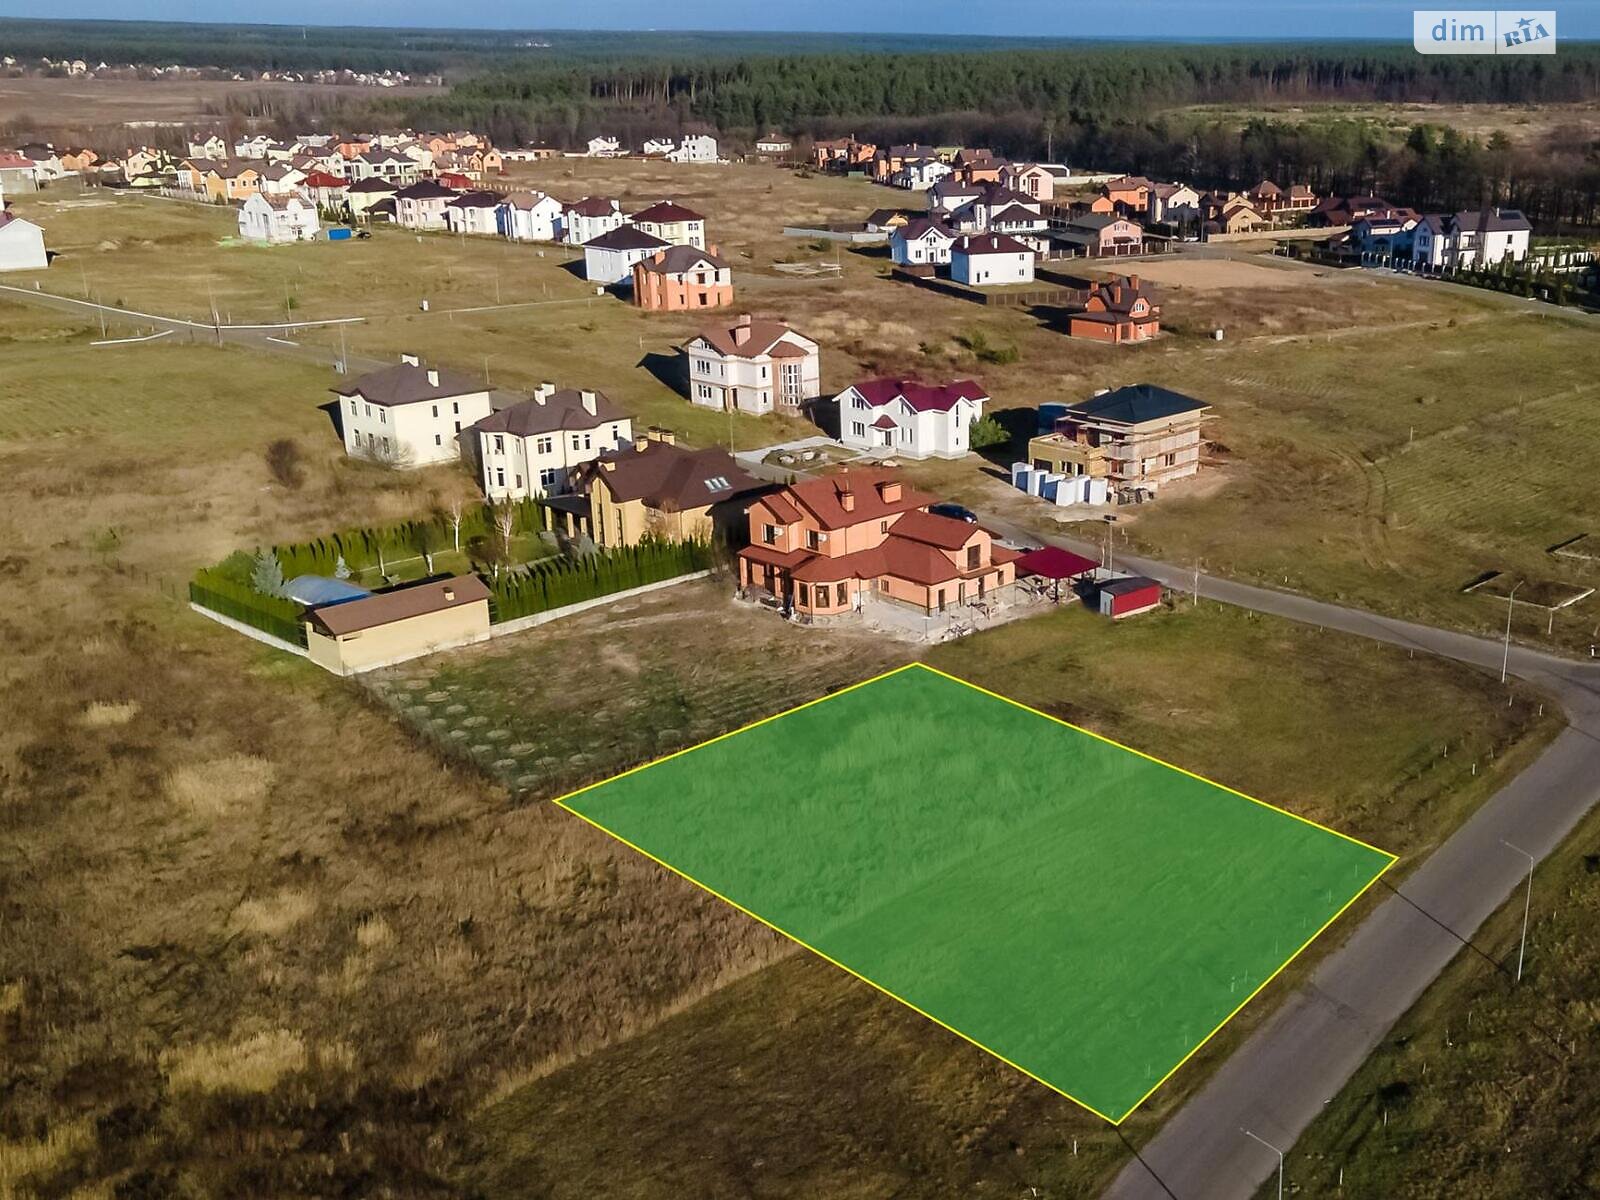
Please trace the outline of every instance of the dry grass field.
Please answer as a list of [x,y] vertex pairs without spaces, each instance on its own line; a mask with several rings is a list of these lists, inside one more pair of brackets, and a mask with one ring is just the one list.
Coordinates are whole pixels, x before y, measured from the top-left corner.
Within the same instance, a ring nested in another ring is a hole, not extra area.
[[1397,141],[1418,124],[1452,129],[1465,136],[1485,138],[1499,130],[1516,144],[1537,144],[1557,129],[1576,129],[1591,137],[1600,129],[1600,121],[1592,106],[1580,104],[1431,104],[1321,103],[1311,104],[1267,103],[1243,108],[1232,105],[1198,105],[1175,110],[1175,114],[1208,124],[1218,121],[1238,127],[1257,117],[1284,123],[1323,122],[1341,119],[1371,122],[1391,132]]
[[[594,1072],[643,1054],[656,1093],[679,1110],[652,1128],[716,1152],[684,1167],[714,1196],[759,1157],[803,1181],[846,1181],[867,1146],[874,1178],[918,1187],[1011,1179],[1022,1162],[1046,1178],[1082,1178],[1091,1161],[1068,1152],[1079,1132],[1108,1171],[1118,1151],[1065,1105],[792,951],[768,932],[556,810],[541,794],[876,669],[900,652],[850,638],[813,638],[695,587],[391,673],[356,687],[199,619],[173,596],[190,569],[234,549],[412,512],[471,484],[454,469],[399,475],[344,462],[321,413],[327,371],[270,354],[192,346],[90,347],[99,329],[0,301],[0,491],[8,516],[0,573],[22,602],[5,610],[5,722],[0,723],[0,1003],[0,1184],[13,1195],[458,1195],[480,1184],[498,1194],[559,1195],[599,1170],[643,1196],[660,1176],[638,1151],[637,1127]],[[1547,733],[1532,704],[1460,671],[1217,609],[1113,628],[1071,612],[940,652],[941,665],[1415,851],[1448,827],[1497,777],[1460,789],[1465,757],[1508,766]],[[408,726],[437,692],[442,718],[518,749],[536,778],[514,794],[478,768],[474,737],[459,751]],[[1267,693],[1286,698],[1276,711],[1316,714],[1321,757],[1348,766],[1336,782],[1281,727],[1238,750]],[[270,479],[263,446],[288,434],[307,454],[305,483],[290,491]],[[553,1086],[564,1098],[535,1124],[550,1134],[526,1172],[526,1105]],[[726,1060],[725,1088],[710,1091],[660,1062]],[[876,1107],[850,1116],[852,1090],[889,1077],[905,1079],[915,1105],[880,1087]],[[828,1136],[796,1140],[773,1131],[806,1122]],[[1173,658],[1190,662],[1179,697],[1169,685]],[[1385,698],[1349,717],[1351,694]]]

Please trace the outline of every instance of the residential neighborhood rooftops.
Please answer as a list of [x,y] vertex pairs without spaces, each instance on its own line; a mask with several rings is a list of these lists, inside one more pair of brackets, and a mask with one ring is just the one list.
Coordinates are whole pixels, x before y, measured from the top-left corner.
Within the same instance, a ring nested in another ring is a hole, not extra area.
[[583,244],[586,249],[590,248],[621,251],[634,250],[654,250],[667,248],[670,243],[632,226],[621,226],[596,236]]
[[487,390],[479,381],[456,370],[445,368],[426,368],[413,361],[408,361],[358,377],[348,384],[331,390],[342,396],[358,396],[369,403],[386,406],[401,405],[475,393]]
[[797,357],[806,355],[806,349],[790,339],[793,331],[784,322],[773,320],[757,320],[743,313],[731,326],[719,325],[703,329],[695,338],[705,341],[714,351],[724,356],[754,358],[769,354],[775,357]]
[[396,198],[403,200],[419,200],[448,199],[458,195],[455,191],[433,180],[423,180],[400,189],[396,194]]
[[547,391],[542,388],[529,397],[493,413],[475,423],[474,428],[483,433],[507,433],[521,437],[567,430],[592,429],[603,423],[627,419],[628,415],[602,392],[567,388]]
[[876,378],[854,385],[854,390],[872,406],[880,407],[902,398],[915,412],[948,411],[960,400],[980,400],[988,398],[980,384],[972,380],[956,380],[944,385],[928,385],[915,380],[887,378]]
[[529,210],[546,201],[553,199],[546,194],[541,192],[516,191],[505,195],[501,202],[515,209]]
[[1209,405],[1188,396],[1160,386],[1146,383],[1124,387],[1094,397],[1081,403],[1067,406],[1068,416],[1089,417],[1121,424],[1136,425],[1206,410]]
[[307,619],[333,637],[343,636],[397,621],[488,600],[491,595],[486,585],[475,575],[463,575],[440,580],[431,580],[356,599],[349,599],[315,607],[307,613]]
[[579,216],[592,217],[602,217],[611,215],[619,210],[619,204],[610,198],[587,196],[566,205],[566,211]]
[[688,208],[671,201],[663,201],[652,204],[644,209],[632,214],[630,219],[636,222],[660,224],[700,221],[705,219],[702,215]]

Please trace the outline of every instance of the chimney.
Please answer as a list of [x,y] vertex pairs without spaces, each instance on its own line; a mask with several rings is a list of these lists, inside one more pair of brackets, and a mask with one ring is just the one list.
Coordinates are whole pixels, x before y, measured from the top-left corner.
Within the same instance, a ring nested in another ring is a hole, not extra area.
[[752,320],[750,314],[741,314],[734,326],[732,331],[734,344],[742,346],[747,343],[751,336],[751,328]]
[[880,481],[878,487],[882,500],[886,503],[898,503],[902,497],[902,482],[897,479]]
[[849,490],[842,490],[839,495],[839,501],[842,509],[846,512],[853,512],[855,508],[855,501],[853,491]]
[[584,390],[580,392],[580,400],[585,410],[592,416],[597,414],[596,392],[589,390]]
[[418,366],[420,361],[416,354],[408,353],[401,354],[401,361],[403,365]]
[[[657,426],[649,426],[646,432],[646,443],[654,442],[666,445],[675,445],[675,434],[670,430]],[[642,443],[640,449],[645,448]]]
[[454,588],[447,585],[443,591],[443,597],[446,602],[454,602],[456,598],[456,594]]
[[1128,276],[1129,286],[1135,293],[1140,289],[1140,277],[1136,274]]
[[427,380],[430,387],[439,387],[439,372],[435,369],[429,369],[427,372]]

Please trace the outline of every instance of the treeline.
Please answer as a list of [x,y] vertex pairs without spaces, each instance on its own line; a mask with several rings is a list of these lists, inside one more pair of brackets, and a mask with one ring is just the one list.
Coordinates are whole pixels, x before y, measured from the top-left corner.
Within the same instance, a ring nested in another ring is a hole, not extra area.
[[413,107],[422,124],[502,123],[504,131],[553,140],[574,128],[582,134],[620,119],[690,119],[730,131],[759,131],[772,126],[819,136],[919,132],[931,141],[986,123],[1023,144],[996,146],[1009,153],[1031,152],[1041,119],[1073,127],[1143,119],[1165,109],[1203,102],[1366,101],[1540,103],[1593,101],[1600,97],[1600,47],[1580,43],[1553,59],[1418,55],[1407,45],[1117,45],[952,53],[871,53],[641,59],[617,63],[557,63],[490,71]]

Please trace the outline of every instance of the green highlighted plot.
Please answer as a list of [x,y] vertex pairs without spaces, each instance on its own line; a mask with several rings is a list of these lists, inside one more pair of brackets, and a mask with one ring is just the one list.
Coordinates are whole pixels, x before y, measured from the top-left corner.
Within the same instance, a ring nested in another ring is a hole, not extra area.
[[913,665],[565,797],[558,803],[1110,1121],[1123,1119],[1394,861],[1392,856],[920,665]]

